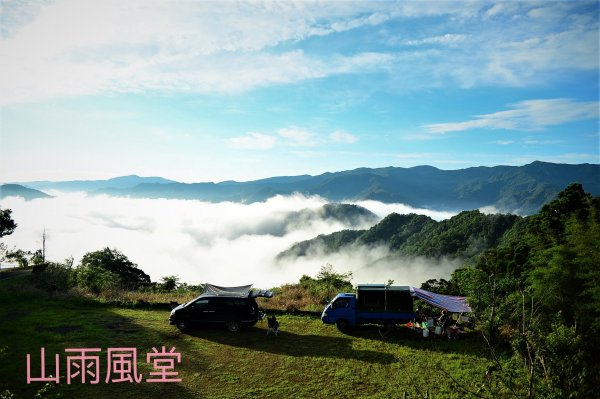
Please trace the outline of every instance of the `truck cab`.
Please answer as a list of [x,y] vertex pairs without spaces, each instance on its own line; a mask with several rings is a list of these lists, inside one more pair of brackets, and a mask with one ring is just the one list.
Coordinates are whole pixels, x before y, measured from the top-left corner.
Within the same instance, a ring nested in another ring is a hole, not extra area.
[[321,317],[324,324],[336,324],[339,329],[343,331],[348,329],[349,327],[357,324],[356,315],[356,294],[352,293],[339,293],[325,308]]

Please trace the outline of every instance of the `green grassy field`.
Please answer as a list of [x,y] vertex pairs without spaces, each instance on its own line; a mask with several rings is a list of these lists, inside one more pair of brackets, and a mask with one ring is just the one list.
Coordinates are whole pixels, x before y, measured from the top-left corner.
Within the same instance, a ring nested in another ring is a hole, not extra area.
[[[472,397],[464,390],[503,397],[502,386],[486,378],[485,372],[490,363],[486,356],[486,349],[475,333],[460,340],[432,337],[425,339],[404,327],[383,336],[376,326],[366,326],[344,335],[333,326],[323,325],[318,318],[302,316],[280,316],[281,330],[279,337],[266,336],[266,320],[237,333],[230,333],[223,328],[197,329],[186,335],[167,323],[169,310],[119,308],[92,300],[69,297],[50,297],[33,293],[19,294],[11,291],[9,282],[3,281],[0,285],[0,392],[8,390],[17,398],[33,398],[45,385],[39,381],[26,385],[26,354],[32,354],[32,375],[40,376],[39,352],[41,347],[46,347],[47,369],[49,374],[56,352],[61,356],[60,383],[48,388],[42,397],[87,398],[300,398],[358,397],[379,398],[402,397],[459,398]],[[102,378],[99,384],[66,383],[66,348],[81,348],[102,347],[100,371]],[[141,383],[105,383],[107,348],[134,347],[138,350],[138,369],[144,375]],[[144,382],[152,368],[146,361],[146,353],[163,346],[176,348],[183,358],[176,368],[182,383],[154,383]]]

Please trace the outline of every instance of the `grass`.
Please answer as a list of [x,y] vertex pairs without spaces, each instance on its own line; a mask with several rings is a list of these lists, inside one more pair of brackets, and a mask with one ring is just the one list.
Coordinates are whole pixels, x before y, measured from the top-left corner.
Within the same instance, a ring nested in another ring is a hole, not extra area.
[[[1,281],[0,286],[0,364],[0,393],[8,389],[17,398],[33,398],[41,389],[47,389],[42,397],[85,398],[137,398],[142,397],[173,398],[318,398],[340,397],[371,398],[403,397],[456,398],[470,397],[463,389],[483,393],[493,391],[496,397],[503,397],[505,392],[497,381],[486,379],[486,370],[490,363],[483,345],[476,335],[469,335],[459,341],[432,337],[425,339],[406,329],[400,329],[383,336],[376,326],[364,326],[344,335],[333,326],[323,325],[317,317],[280,315],[281,332],[279,336],[266,336],[266,321],[236,333],[229,333],[223,327],[201,328],[184,335],[168,323],[168,310],[123,308],[87,298],[56,297],[14,292],[9,281]],[[145,353],[162,346],[175,347],[182,356],[182,362],[176,366],[182,383],[101,383],[94,385],[77,383],[66,384],[65,348],[101,347],[101,376],[106,377],[106,349],[114,347],[135,347],[138,351],[138,369],[147,377],[152,368],[145,361]],[[26,384],[26,354],[31,353],[33,374],[39,374],[39,351],[45,346],[47,362],[58,352],[61,356],[61,383],[44,388],[44,383]]]

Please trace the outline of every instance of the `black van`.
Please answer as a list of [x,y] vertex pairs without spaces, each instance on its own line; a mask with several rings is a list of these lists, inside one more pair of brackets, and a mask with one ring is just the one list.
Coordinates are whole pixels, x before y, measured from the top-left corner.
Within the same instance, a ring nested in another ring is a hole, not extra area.
[[273,294],[269,291],[252,291],[251,286],[237,287],[220,287],[207,284],[203,294],[191,301],[176,307],[171,311],[169,320],[170,324],[175,325],[183,332],[192,326],[203,324],[224,324],[229,331],[236,332],[243,326],[252,326],[263,317],[256,302],[255,297],[262,296],[270,298]]

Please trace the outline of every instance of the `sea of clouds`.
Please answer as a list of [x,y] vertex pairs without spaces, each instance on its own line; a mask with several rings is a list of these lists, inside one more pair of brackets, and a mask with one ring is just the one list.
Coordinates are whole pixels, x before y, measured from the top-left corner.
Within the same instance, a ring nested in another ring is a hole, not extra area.
[[[195,200],[137,199],[102,196],[88,196],[83,193],[55,193],[53,198],[26,201],[17,197],[4,198],[0,203],[0,208],[13,210],[12,216],[18,226],[13,234],[2,239],[9,249],[18,248],[32,251],[41,248],[42,234],[45,228],[47,260],[60,261],[72,256],[77,264],[85,253],[107,247],[118,249],[156,281],[163,276],[176,275],[189,284],[209,283],[227,286],[250,284],[263,288],[297,282],[303,274],[315,275],[323,264],[330,263],[339,272],[353,271],[353,283],[383,283],[391,279],[398,285],[417,285],[430,278],[448,278],[451,272],[461,264],[457,261],[435,261],[421,258],[402,259],[390,256],[386,247],[364,248],[350,248],[335,254],[325,254],[315,250],[311,256],[276,262],[275,257],[296,242],[348,228],[369,228],[374,222],[358,221],[359,225],[351,226],[318,217],[290,218],[290,214],[305,209],[317,210],[328,202],[321,197],[296,195],[274,197],[264,202],[245,204],[228,202],[210,203]],[[386,204],[374,201],[361,201],[352,203],[365,207],[381,218],[393,212],[425,214],[437,220],[449,218],[453,213],[411,208],[402,204]]]

